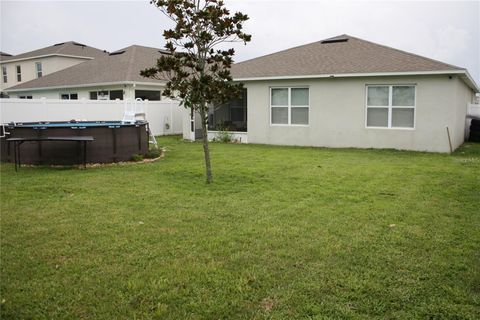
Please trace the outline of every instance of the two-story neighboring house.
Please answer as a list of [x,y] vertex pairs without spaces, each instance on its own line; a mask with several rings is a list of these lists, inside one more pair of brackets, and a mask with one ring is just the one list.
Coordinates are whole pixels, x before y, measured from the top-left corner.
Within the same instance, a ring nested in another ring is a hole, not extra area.
[[[106,51],[84,45],[76,42],[70,41],[28,52],[16,55],[12,55],[4,53],[0,54],[1,77],[0,82],[0,87],[3,97],[6,89],[26,82],[67,68],[78,64],[87,61],[107,55]],[[31,96],[21,96],[21,98],[31,98]]]

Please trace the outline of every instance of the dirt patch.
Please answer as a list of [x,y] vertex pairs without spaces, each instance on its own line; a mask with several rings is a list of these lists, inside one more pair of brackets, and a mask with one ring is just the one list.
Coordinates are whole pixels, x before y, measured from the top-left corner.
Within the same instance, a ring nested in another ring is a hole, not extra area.
[[269,312],[274,308],[277,303],[277,302],[275,299],[271,298],[264,298],[261,302],[260,306],[261,304],[262,309],[268,312]]
[[[86,168],[108,167],[111,166],[120,166],[140,164],[156,162],[157,161],[164,157],[166,149],[160,147],[160,156],[155,158],[144,159],[140,161],[127,161],[108,163],[87,163]],[[42,165],[38,165],[22,164],[21,167],[40,167],[63,168],[73,168],[84,169],[84,164],[74,165],[48,165],[50,166]]]

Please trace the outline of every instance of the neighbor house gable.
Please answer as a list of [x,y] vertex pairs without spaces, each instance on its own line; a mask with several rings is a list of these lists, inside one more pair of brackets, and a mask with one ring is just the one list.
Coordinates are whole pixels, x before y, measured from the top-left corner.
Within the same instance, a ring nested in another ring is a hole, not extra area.
[[46,47],[31,51],[16,55],[6,55],[2,54],[0,58],[1,63],[11,62],[15,62],[30,59],[37,59],[46,57],[51,56],[60,56],[80,58],[93,59],[101,57],[106,55],[108,53],[104,50],[102,50],[92,47],[73,41],[58,43],[51,46]]

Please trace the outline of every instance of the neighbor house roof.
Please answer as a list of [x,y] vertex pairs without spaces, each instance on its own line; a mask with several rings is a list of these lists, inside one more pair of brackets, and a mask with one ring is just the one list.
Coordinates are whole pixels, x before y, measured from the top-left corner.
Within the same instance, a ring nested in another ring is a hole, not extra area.
[[0,58],[0,62],[5,62],[21,60],[40,57],[60,55],[61,56],[70,56],[90,58],[96,58],[101,57],[106,55],[108,53],[106,51],[95,48],[79,43],[72,41],[67,42],[59,43],[50,46],[21,54],[15,55],[11,55],[5,56],[2,54]]
[[4,90],[7,91],[37,90],[70,87],[79,87],[111,84],[141,82],[142,83],[164,83],[165,81],[140,77],[140,71],[146,68],[154,66],[158,58],[166,52],[156,48],[134,45],[114,52],[104,57],[84,62],[76,65],[47,75]]
[[371,75],[439,73],[445,72],[450,73],[463,73],[471,79],[473,87],[477,87],[464,68],[459,67],[414,54],[364,40],[346,34],[304,45],[234,64],[232,68],[232,75],[235,80],[250,80],[313,77],[322,76],[326,77],[335,76],[354,76]]

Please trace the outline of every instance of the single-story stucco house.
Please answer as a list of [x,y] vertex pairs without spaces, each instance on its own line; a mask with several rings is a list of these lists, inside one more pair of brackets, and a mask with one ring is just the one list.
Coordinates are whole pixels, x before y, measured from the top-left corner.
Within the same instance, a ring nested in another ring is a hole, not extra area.
[[[385,148],[438,152],[449,152],[451,143],[453,150],[464,142],[467,104],[472,103],[479,88],[466,69],[346,35],[335,37],[271,54],[235,64],[232,69],[233,80],[243,83],[246,89],[243,97],[222,106],[212,107],[209,116],[210,139],[220,130],[230,130],[235,138],[243,142],[265,144],[326,147]],[[189,121],[184,122],[184,138],[192,138]]]
[[140,75],[140,71],[154,65],[158,58],[166,52],[157,48],[133,45],[108,54],[64,69],[5,89],[11,98],[21,97],[36,98],[75,100],[79,99],[94,100],[119,100],[140,98],[144,100],[157,101],[161,100],[161,93],[166,81],[162,80],[145,78]]

